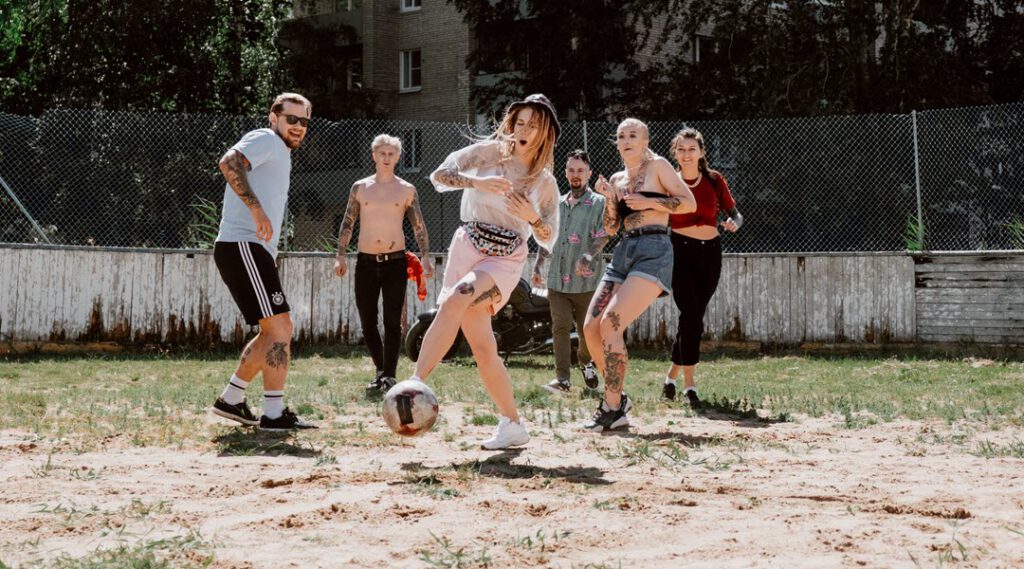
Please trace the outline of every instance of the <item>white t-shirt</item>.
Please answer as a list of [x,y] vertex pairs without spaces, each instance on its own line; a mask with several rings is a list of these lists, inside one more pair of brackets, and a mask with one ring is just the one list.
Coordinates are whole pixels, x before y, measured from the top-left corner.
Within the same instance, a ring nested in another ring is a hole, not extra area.
[[225,183],[225,189],[220,227],[216,241],[233,242],[250,242],[262,244],[275,259],[289,192],[291,164],[291,152],[280,136],[267,127],[247,133],[233,148],[245,156],[251,167],[247,175],[248,182],[272,224],[273,234],[269,243],[261,241],[256,237],[256,227],[249,209],[229,185]]
[[[462,222],[479,221],[514,230],[525,239],[531,234],[532,229],[526,221],[512,215],[507,209],[505,197],[492,193],[470,189],[450,187],[439,181],[436,176],[439,170],[455,170],[461,173],[480,176],[501,176],[510,180],[519,192],[523,175],[516,175],[510,163],[513,158],[502,156],[500,142],[487,140],[466,147],[449,155],[441,166],[429,177],[438,192],[464,190],[461,201],[460,216]],[[558,201],[559,195],[555,178],[547,168],[524,192],[540,216],[552,229],[551,236],[545,240],[534,238],[540,246],[550,250],[557,238],[559,221]]]

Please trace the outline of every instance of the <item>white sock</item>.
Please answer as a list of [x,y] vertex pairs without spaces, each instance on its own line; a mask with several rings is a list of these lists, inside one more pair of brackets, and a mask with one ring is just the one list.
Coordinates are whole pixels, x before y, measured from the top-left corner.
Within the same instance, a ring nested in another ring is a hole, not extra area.
[[674,385],[676,384],[676,379],[666,376],[665,380],[665,384],[669,384]]
[[284,390],[270,390],[264,392],[263,414],[270,419],[276,419],[282,415],[284,408]]
[[245,398],[245,391],[250,382],[241,379],[233,374],[220,397],[226,402],[233,405],[240,404]]
[[423,383],[423,380],[419,377],[415,375],[412,375],[409,379],[409,380],[416,381]]
[[695,394],[697,394],[697,391],[695,387],[688,387],[684,390],[684,394],[691,391]]

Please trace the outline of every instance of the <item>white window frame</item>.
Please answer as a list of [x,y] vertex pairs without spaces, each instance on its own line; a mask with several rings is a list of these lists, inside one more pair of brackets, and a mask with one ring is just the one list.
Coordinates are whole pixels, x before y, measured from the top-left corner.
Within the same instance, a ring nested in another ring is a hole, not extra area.
[[422,8],[422,0],[399,0],[400,6],[400,12],[404,13],[420,11]]
[[[418,49],[401,50],[399,56],[400,75],[399,76],[399,93],[417,92],[422,90],[422,78],[423,74],[422,57],[422,49]],[[412,73],[415,69],[419,69],[420,73],[420,85],[412,85]],[[413,53],[419,52],[420,56],[420,66],[417,68],[412,66]],[[408,65],[406,61],[407,54],[409,61]]]
[[406,130],[401,133],[401,138],[403,146],[400,160],[401,170],[404,172],[415,173],[421,170],[422,152],[422,130],[418,129]]

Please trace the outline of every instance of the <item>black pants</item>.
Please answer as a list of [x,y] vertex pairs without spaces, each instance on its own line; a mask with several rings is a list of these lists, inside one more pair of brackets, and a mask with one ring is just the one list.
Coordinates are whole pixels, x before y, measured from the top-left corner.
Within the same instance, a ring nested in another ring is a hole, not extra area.
[[720,237],[704,241],[683,236],[673,232],[671,236],[674,258],[672,289],[674,301],[680,312],[676,339],[673,345],[671,357],[673,363],[677,365],[696,365],[699,361],[699,351],[700,341],[704,331],[703,319],[707,306],[715,292],[720,278],[722,258]]
[[[404,256],[392,260],[377,262],[373,256],[360,253],[357,258],[354,278],[355,298],[365,341],[378,373],[388,377],[395,377],[398,358],[402,341],[401,334],[401,318],[405,297],[407,278],[407,262]],[[377,327],[378,317],[378,300],[383,294],[383,314],[384,336],[383,342]]]

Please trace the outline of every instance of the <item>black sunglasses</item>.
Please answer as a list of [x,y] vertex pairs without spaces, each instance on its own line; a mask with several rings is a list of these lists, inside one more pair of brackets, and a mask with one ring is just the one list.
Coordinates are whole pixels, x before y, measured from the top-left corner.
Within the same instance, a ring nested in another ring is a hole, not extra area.
[[281,117],[283,116],[289,125],[294,125],[298,122],[303,127],[307,129],[311,118],[304,117],[300,117],[295,115],[277,112],[274,113]]

